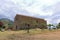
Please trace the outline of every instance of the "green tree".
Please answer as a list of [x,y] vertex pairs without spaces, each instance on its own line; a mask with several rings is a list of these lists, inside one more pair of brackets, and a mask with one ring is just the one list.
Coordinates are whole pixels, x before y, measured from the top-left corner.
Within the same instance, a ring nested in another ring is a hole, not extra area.
[[49,24],[46,26],[50,27],[49,30],[51,30],[51,26],[53,26],[53,24]]
[[58,23],[57,27],[59,30],[60,26],[60,23]]
[[53,26],[53,24],[48,24],[49,27]]
[[40,29],[44,30],[45,28],[46,30],[47,26],[45,23],[41,23],[40,25]]
[[32,24],[34,27],[32,28],[38,28],[38,21],[37,23],[35,19],[33,22],[32,20]]

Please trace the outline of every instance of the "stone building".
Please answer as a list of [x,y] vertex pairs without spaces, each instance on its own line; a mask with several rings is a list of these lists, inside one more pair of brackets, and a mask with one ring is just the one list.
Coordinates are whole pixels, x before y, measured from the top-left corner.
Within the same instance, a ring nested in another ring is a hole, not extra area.
[[[15,19],[14,19],[14,27],[13,28],[14,30],[27,29],[27,28],[34,29],[34,28],[40,28],[41,30],[42,28],[47,28],[47,23],[46,20],[40,18],[35,18],[36,17],[24,16],[24,15],[20,15],[18,14],[15,16]],[[27,26],[27,25],[29,25]],[[29,26],[29,27],[28,27]]]

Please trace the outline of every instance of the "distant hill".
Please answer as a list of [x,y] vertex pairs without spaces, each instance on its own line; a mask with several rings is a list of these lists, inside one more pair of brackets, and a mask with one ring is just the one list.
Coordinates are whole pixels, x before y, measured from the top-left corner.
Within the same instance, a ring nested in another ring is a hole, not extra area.
[[7,18],[7,16],[0,14],[0,19],[5,18]]
[[13,21],[7,18],[1,18],[0,21],[3,22],[4,26],[8,27],[12,27],[13,25]]
[[13,21],[7,18],[1,18],[0,21],[12,22],[13,24]]
[[7,18],[1,18],[0,21],[5,21],[3,20],[8,21],[13,22],[13,21]]

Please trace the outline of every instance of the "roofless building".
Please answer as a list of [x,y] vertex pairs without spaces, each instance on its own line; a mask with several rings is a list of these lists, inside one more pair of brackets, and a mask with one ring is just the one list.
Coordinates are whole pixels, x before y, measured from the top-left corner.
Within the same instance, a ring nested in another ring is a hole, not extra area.
[[34,28],[38,28],[42,29],[43,28],[47,28],[47,24],[46,20],[39,18],[38,18],[27,16],[17,14],[15,17],[14,21],[14,25],[13,29],[15,30],[26,29],[27,29],[27,25],[29,25],[29,28],[34,29]]

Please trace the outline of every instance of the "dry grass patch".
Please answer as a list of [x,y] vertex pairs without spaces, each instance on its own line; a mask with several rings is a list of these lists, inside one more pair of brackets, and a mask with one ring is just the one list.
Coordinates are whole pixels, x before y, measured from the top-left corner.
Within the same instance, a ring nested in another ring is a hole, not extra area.
[[58,37],[58,40],[60,40],[60,30],[52,30],[50,31],[46,29],[45,30],[35,29],[31,29],[29,35],[26,30],[14,31],[10,31],[0,32],[0,40],[56,40]]

